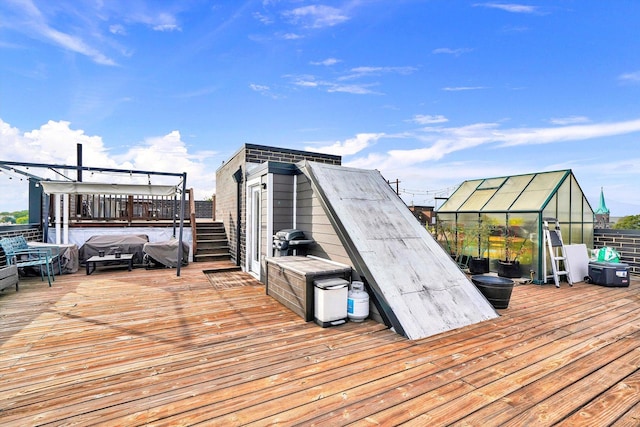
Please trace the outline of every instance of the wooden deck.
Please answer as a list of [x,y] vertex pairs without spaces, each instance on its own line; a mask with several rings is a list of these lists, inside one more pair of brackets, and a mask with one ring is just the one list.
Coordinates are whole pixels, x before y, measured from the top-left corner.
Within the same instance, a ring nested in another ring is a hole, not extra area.
[[580,283],[572,287],[521,285],[515,288],[510,307],[497,319],[412,342],[371,321],[324,329],[304,321],[266,295],[264,287],[242,272],[217,273],[212,282],[200,271],[211,264],[191,263],[177,278],[174,270],[121,269],[57,277],[51,289],[38,278],[21,280],[19,293],[7,288],[0,296],[0,426],[57,425],[221,425],[383,425],[542,426],[546,425],[635,426],[640,425],[640,278],[632,277],[630,288],[613,289]]

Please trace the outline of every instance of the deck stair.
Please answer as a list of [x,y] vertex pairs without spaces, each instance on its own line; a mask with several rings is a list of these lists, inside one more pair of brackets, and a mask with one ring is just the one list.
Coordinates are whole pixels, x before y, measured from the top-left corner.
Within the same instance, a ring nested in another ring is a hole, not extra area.
[[223,222],[215,221],[209,221],[205,222],[197,222],[196,243],[196,249],[193,258],[194,262],[203,262],[230,260],[230,255],[227,237]]

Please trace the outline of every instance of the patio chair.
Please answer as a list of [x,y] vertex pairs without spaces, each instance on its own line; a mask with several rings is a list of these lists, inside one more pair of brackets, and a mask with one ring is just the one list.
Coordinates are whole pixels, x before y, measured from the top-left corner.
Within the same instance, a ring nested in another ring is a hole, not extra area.
[[7,265],[14,265],[18,268],[33,267],[39,267],[41,278],[44,282],[44,274],[46,273],[49,286],[51,286],[51,282],[55,280],[53,265],[54,259],[50,248],[33,248],[28,246],[26,240],[22,235],[15,237],[9,237],[0,239],[0,246],[4,252],[6,259]]

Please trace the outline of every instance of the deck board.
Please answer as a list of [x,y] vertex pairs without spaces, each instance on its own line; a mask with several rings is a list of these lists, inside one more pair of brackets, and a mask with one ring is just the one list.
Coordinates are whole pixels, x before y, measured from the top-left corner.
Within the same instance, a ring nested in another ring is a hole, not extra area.
[[581,283],[556,289],[553,285],[522,285],[515,287],[509,309],[499,310],[501,317],[417,340],[407,340],[371,320],[324,329],[305,321],[264,293],[264,287],[245,272],[220,272],[211,280],[201,271],[217,267],[206,263],[191,263],[176,278],[174,269],[100,270],[90,276],[81,273],[59,276],[50,289],[37,278],[21,278],[20,291],[0,293],[0,423],[4,426],[53,425],[319,425],[551,425],[638,425],[640,414],[640,283],[635,275],[629,288],[608,288]]

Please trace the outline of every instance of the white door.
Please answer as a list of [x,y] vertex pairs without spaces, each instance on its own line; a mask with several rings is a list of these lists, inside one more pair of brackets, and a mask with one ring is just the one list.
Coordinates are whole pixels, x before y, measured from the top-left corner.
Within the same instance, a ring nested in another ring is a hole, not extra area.
[[261,239],[261,185],[257,185],[250,187],[250,204],[249,208],[250,216],[249,248],[248,252],[250,273],[251,272],[260,277],[261,262],[260,264],[261,249],[260,245]]

